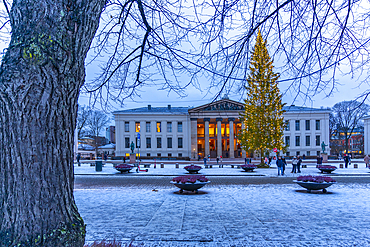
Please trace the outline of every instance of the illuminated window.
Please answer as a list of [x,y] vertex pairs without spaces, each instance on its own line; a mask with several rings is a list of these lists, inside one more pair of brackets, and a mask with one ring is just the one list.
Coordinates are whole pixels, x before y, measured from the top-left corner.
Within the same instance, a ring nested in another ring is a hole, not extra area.
[[156,130],[157,132],[161,132],[161,122],[157,122],[156,125]]
[[140,132],[140,122],[135,122],[135,132]]

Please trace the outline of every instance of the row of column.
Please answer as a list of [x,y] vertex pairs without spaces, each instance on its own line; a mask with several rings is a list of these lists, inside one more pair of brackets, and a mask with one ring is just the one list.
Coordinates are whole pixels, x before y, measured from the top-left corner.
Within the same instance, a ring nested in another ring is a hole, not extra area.
[[[198,153],[197,142],[197,118],[191,118],[191,145],[194,156]],[[230,158],[234,158],[234,124],[235,118],[228,118],[229,124],[229,141],[230,147],[229,156]],[[221,128],[222,118],[216,118],[217,126],[217,155],[218,157],[222,156],[222,143]],[[205,156],[208,156],[210,154],[209,139],[209,128],[210,118],[204,118],[205,126]],[[243,157],[245,157],[245,152],[243,149]],[[243,122],[242,125],[243,127]]]

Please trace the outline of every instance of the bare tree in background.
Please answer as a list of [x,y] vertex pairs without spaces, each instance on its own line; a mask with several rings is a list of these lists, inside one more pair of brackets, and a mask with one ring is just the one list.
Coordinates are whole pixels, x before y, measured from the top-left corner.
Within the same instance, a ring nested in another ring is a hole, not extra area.
[[[84,85],[83,91],[92,93],[93,97],[104,102],[108,99],[124,102],[126,98],[140,94],[141,87],[148,85],[184,96],[186,87],[190,85],[206,92],[213,87],[218,88],[219,94],[244,89],[251,49],[258,27],[270,45],[269,52],[276,61],[276,69],[281,75],[280,83],[290,83],[290,89],[307,96],[320,93],[330,94],[335,91],[337,76],[341,73],[364,72],[364,83],[368,83],[369,59],[369,5],[367,1],[292,1],[247,1],[243,0],[195,1],[153,1],[129,0],[125,1],[83,0],[70,1],[64,0],[3,0],[0,24],[1,35],[11,30],[11,38],[8,49],[4,52],[0,69],[0,177],[0,246],[83,246],[85,227],[73,200],[73,140],[76,124],[78,95],[85,79],[85,59],[94,36],[89,63],[102,61],[101,70],[96,79]],[[209,82],[205,88],[200,82],[205,79]],[[100,28],[95,35],[100,20]]]
[[102,112],[97,110],[94,110],[90,112],[90,113],[87,120],[87,128],[90,136],[94,138],[95,156],[97,159],[98,157],[98,148],[102,143],[98,140],[102,130],[108,125],[110,120],[106,114]]
[[334,105],[332,109],[333,113],[330,117],[331,117],[330,122],[332,122],[332,125],[336,132],[340,134],[344,134],[343,139],[344,137],[345,143],[345,150],[347,154],[349,150],[349,141],[355,129],[362,126],[361,119],[368,114],[370,110],[370,106],[366,104],[361,103],[357,101],[344,101]]
[[84,136],[88,133],[87,126],[89,117],[91,114],[91,109],[87,106],[83,106],[79,105],[78,107],[77,118],[77,127],[78,138],[80,138]]

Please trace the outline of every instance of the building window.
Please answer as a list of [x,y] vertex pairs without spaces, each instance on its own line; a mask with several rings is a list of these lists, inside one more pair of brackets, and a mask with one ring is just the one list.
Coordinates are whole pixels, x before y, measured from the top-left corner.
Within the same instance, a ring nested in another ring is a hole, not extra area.
[[129,132],[129,122],[125,122],[125,132]]
[[146,132],[151,132],[151,123],[150,122],[146,122]]
[[306,146],[310,146],[310,136],[306,136]]
[[290,136],[285,136],[285,144],[288,146],[290,146]]
[[300,136],[296,136],[295,139],[295,146],[300,146]]
[[168,153],[168,157],[172,157],[172,154],[170,153]]
[[172,132],[172,122],[167,122],[167,132]]
[[181,137],[179,138],[178,139],[178,148],[183,148],[183,138]]
[[182,153],[178,153],[178,157],[182,157]]
[[156,125],[156,132],[161,132],[161,122],[157,122]]
[[149,153],[147,153],[147,157],[150,157],[152,155]]
[[149,149],[151,148],[151,138],[146,138],[146,148]]
[[290,124],[289,120],[286,120],[285,123],[285,129],[283,130],[287,131],[290,131]]
[[300,130],[300,120],[296,120],[295,123],[295,130],[298,131]]
[[300,155],[300,151],[297,151],[296,154],[296,156],[299,156]]
[[290,156],[290,152],[286,152],[286,156]]
[[320,135],[316,136],[316,146],[320,146],[320,136],[318,136]]
[[307,151],[306,154],[308,156],[310,156],[310,151]]
[[125,139],[125,148],[130,148],[130,140],[127,136]]
[[167,138],[167,148],[172,148],[172,138],[168,137],[170,138]]
[[310,130],[310,120],[306,120],[305,123],[305,128],[306,130]]
[[161,137],[157,137],[157,148],[162,148]]
[[320,156],[320,151],[317,151],[317,156]]
[[135,122],[135,132],[140,132],[140,122]]
[[182,122],[178,122],[178,126],[176,127],[178,127],[177,131],[179,132],[183,132],[183,126]]
[[320,120],[316,120],[316,130],[320,130]]
[[157,153],[157,157],[161,157],[161,153]]

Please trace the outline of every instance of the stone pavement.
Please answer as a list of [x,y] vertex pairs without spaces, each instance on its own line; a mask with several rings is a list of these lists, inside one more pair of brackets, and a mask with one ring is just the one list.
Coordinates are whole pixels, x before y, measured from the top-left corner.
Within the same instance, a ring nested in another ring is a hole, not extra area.
[[[307,193],[304,189],[295,184],[262,184],[220,185],[212,186],[212,182],[199,190],[199,195],[189,192],[178,194],[178,189],[171,185],[158,187],[156,191],[152,191],[153,187],[144,185],[137,188],[128,186],[96,188],[75,187],[75,199],[80,212],[87,225],[87,242],[106,239],[111,240],[115,239],[127,243],[133,242],[134,246],[202,246],[206,247],[221,246],[313,246],[370,246],[370,183],[338,183],[328,188],[328,194],[323,194],[319,192]],[[151,177],[132,176],[130,179],[147,180]],[[126,176],[118,177],[124,180]],[[227,179],[233,179],[232,175]],[[280,178],[270,178],[275,180]]]

